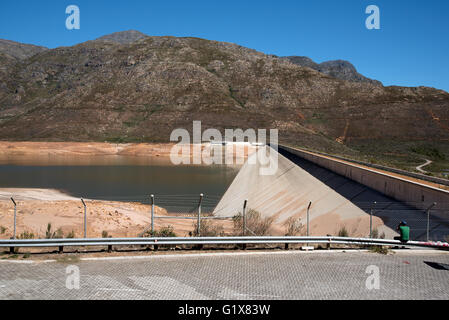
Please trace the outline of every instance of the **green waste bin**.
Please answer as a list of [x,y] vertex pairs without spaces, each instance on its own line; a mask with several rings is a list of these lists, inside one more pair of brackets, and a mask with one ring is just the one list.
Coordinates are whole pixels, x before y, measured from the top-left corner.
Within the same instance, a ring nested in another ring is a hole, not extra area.
[[406,242],[410,240],[410,228],[407,226],[400,226],[399,229],[400,235],[400,239],[402,242]]

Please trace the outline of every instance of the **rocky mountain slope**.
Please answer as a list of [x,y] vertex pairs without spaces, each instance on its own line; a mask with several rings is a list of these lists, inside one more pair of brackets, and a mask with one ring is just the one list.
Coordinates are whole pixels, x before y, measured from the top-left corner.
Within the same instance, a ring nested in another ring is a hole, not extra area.
[[128,31],[118,32],[114,33],[98,38],[97,41],[106,41],[121,44],[129,44],[145,38],[148,37],[148,36],[138,31],[134,30],[130,30]]
[[168,141],[173,128],[185,128],[191,130],[193,120],[201,120],[204,128],[278,128],[281,142],[347,155],[375,151],[393,154],[407,153],[411,147],[431,144],[445,150],[449,140],[449,93],[431,88],[384,87],[376,83],[345,81],[282,59],[233,44],[194,38],[156,37],[141,37],[137,34],[122,34],[110,41],[90,41],[71,47],[64,47],[43,51],[20,61],[4,54],[0,56],[0,140],[79,141],[112,141],[117,142]]
[[24,44],[8,40],[0,39],[0,53],[16,59],[22,60],[30,57],[38,53],[48,50],[47,48],[28,44]]
[[328,61],[318,64],[311,59],[307,57],[299,56],[292,56],[288,57],[284,57],[281,59],[286,59],[291,62],[298,65],[311,68],[317,71],[338,79],[357,82],[361,82],[370,83],[378,85],[383,85],[380,81],[370,79],[358,73],[356,69],[350,62],[342,60],[338,60]]

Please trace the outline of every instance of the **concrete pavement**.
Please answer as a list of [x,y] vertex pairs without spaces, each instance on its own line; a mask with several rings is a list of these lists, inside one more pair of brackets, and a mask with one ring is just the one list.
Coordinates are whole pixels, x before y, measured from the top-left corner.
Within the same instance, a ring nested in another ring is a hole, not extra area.
[[[329,251],[302,252],[298,251],[260,252],[242,252],[234,253],[163,255],[134,258],[130,257],[82,260],[63,263],[59,262],[44,262],[0,260],[0,299],[256,299],[261,300],[286,299],[449,299],[449,252],[421,251],[407,251],[386,255],[381,255],[369,252],[339,252]],[[372,271],[377,269],[379,289],[367,287],[367,282],[372,283],[369,278],[377,275]],[[76,288],[77,269],[79,273],[79,289]]]

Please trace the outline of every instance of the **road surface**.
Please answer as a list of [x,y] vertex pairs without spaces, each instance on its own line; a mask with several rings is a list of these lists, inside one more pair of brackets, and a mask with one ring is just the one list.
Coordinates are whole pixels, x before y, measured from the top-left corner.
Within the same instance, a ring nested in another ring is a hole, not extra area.
[[[288,251],[186,254],[177,255],[128,257],[93,260],[80,260],[72,263],[50,262],[31,262],[0,260],[0,299],[182,299],[256,299],[260,300],[289,299],[449,299],[449,252],[419,251],[409,250],[387,255],[382,255],[370,252],[337,252],[324,250],[312,252]],[[368,289],[366,285],[369,277],[374,276],[373,269],[378,268],[379,289],[374,288]],[[79,270],[79,290],[74,283],[73,278],[77,274],[72,270]]]
[[427,160],[427,158],[425,163],[421,165],[416,167],[417,171],[418,171],[425,174],[428,172],[422,169],[430,164],[433,163],[431,160]]

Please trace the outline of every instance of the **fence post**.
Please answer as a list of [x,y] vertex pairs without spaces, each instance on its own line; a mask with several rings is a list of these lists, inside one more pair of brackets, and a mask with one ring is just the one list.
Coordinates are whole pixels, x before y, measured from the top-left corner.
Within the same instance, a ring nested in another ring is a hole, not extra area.
[[198,213],[197,230],[197,236],[201,236],[200,232],[201,224],[201,206],[203,198],[204,195],[201,192],[200,197],[198,208]]
[[154,236],[154,196],[152,193],[151,198],[151,228],[152,236]]
[[243,236],[247,235],[246,234],[246,221],[247,223],[246,216],[246,209],[248,200],[246,200],[244,201],[243,210]]
[[[372,225],[373,211],[373,207],[371,207],[370,214],[370,230],[369,237],[372,238]],[[375,200],[373,204],[375,207],[377,203]]]
[[81,201],[84,207],[84,238],[87,238],[87,210],[86,205],[83,199],[81,197]]
[[16,237],[16,219],[17,209],[17,205],[14,199],[11,196],[11,201],[13,202],[14,206],[14,225],[13,238],[15,241]]
[[310,201],[308,206],[307,209],[307,236],[310,236],[309,231],[310,215],[309,213],[311,205],[312,205],[312,202]]
[[429,237],[430,229],[430,210],[435,206],[436,206],[437,203],[435,202],[426,210],[427,214],[427,242],[429,241],[430,235]]
[[[12,203],[13,201],[14,207],[14,225],[13,238],[15,241],[16,237],[16,215],[17,211],[16,209],[17,205],[14,199],[13,198],[12,196],[11,199]],[[10,247],[10,252],[12,255],[15,251],[15,249],[14,247]]]

